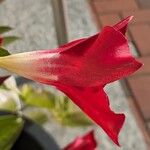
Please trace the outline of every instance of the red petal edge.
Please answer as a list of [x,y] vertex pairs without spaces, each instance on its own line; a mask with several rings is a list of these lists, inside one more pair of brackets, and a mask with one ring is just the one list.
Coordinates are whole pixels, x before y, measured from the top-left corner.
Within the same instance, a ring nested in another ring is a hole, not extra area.
[[78,137],[72,142],[63,149],[64,150],[86,150],[84,149],[89,150],[95,150],[95,149],[97,145],[97,143],[94,137],[94,132],[93,130],[87,133],[87,134],[81,137]]
[[[125,34],[126,33],[129,22],[133,19],[133,16],[128,16],[128,17],[123,20],[122,20],[118,23],[113,26],[113,27],[115,30],[121,32],[124,36]],[[67,48],[68,49],[74,46],[76,46],[81,43],[88,39],[90,38],[82,38],[82,39],[75,40],[69,43],[63,45],[59,48]],[[95,35],[90,37],[91,40],[92,37],[92,40],[94,36],[95,40],[99,35],[99,33]]]
[[112,27],[116,30],[119,31],[124,35],[126,34],[124,33],[126,33],[129,22],[133,19],[133,16],[128,16],[128,17],[121,21]]
[[63,92],[78,106],[91,118],[100,126],[101,126],[106,133],[107,133],[114,143],[116,143],[119,147],[118,136],[118,135],[123,124],[125,119],[125,115],[123,114],[115,114],[110,108],[108,98],[103,89],[103,87],[95,87],[89,88],[73,87],[69,86],[57,85],[57,88]]

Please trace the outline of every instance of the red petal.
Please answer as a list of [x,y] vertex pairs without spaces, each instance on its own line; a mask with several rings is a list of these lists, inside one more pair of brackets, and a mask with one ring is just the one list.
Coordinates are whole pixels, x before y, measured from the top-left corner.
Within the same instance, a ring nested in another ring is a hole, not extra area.
[[59,79],[62,82],[60,83],[76,86],[88,87],[93,86],[104,85],[106,84],[127,76],[134,72],[141,67],[142,64],[135,60],[131,55],[127,40],[125,38],[122,34],[111,27],[105,27],[99,35],[99,36],[96,35],[89,38],[67,50],[62,51],[61,50],[59,59],[52,62],[55,64],[60,64],[65,66],[63,69],[63,67],[56,69],[56,67],[53,71],[57,74]]
[[129,75],[134,72],[142,66],[142,64],[135,60],[135,59],[131,54],[128,44],[128,42],[125,38],[121,33],[116,31],[111,27],[105,27],[97,39],[93,47],[91,48],[95,51],[93,52],[94,54],[93,59],[95,58],[96,63],[99,64],[96,66],[99,66],[101,73],[100,72],[98,73],[104,76],[100,78],[103,79],[104,84],[115,81],[128,75]]
[[124,122],[125,118],[124,114],[115,114],[110,108],[108,98],[103,89],[103,87],[98,87],[86,88],[67,86],[57,85],[57,88],[62,91],[71,98],[72,101],[77,105],[93,120],[101,127],[103,128],[103,129],[109,136],[118,146],[119,144],[118,139],[118,135],[121,128]]
[[128,16],[128,17],[121,21],[115,25],[113,26],[115,30],[119,31],[123,34],[125,35],[129,22],[132,20],[133,16]]
[[[133,19],[133,16],[128,16],[128,17],[122,20],[118,23],[113,26],[114,29],[120,32],[125,35],[129,22]],[[61,48],[67,48],[67,49],[72,47],[75,46],[80,46],[77,44],[82,44],[84,41],[88,39],[88,40],[92,40],[90,39],[92,38],[94,42],[94,39],[98,38],[99,34],[99,33],[95,35],[90,37],[91,38],[85,38],[76,40],[66,44],[60,47]]]
[[94,137],[94,132],[93,130],[91,131],[82,137],[79,137],[77,138],[71,143],[66,147],[62,150],[95,150],[95,149],[97,145],[97,144]]
[[[122,32],[123,35],[124,33],[124,36],[127,29],[129,23],[133,18],[133,16],[128,16],[128,17],[122,20],[118,23],[113,26],[114,29],[120,32]],[[76,40],[66,44],[60,47],[61,48],[68,48],[66,49],[73,47],[74,46],[78,46],[78,44],[80,44],[85,41],[85,40],[90,39],[92,38],[94,41],[93,37],[96,39],[99,35],[99,33],[95,35],[90,37],[91,38],[85,38]]]

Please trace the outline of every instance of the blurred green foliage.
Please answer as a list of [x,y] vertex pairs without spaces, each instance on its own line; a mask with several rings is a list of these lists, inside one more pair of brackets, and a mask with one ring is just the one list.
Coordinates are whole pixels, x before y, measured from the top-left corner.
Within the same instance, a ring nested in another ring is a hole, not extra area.
[[3,35],[3,34],[8,32],[14,29],[8,26],[0,26],[0,34],[3,39],[2,46],[6,46],[13,43],[14,42],[19,39],[21,39],[17,36],[7,35],[8,36]]
[[45,90],[40,87],[36,87],[29,84],[24,84],[19,90],[18,88],[13,77],[11,77],[4,81],[4,82],[0,87],[0,112],[7,112],[11,114],[7,115],[1,115],[0,118],[0,128],[3,130],[0,130],[0,149],[7,150],[9,150],[20,134],[24,124],[24,118],[27,118],[41,125],[46,122],[50,119],[57,120],[61,125],[73,127],[80,126],[87,126],[92,124],[92,121],[87,118],[86,115],[83,114],[78,107],[73,104],[66,96],[60,93],[57,93]]
[[4,116],[0,116],[0,130],[1,128],[0,133],[0,150],[10,150],[16,140],[21,132],[21,131],[23,127],[24,122],[22,118],[17,117],[13,115],[6,115]]
[[60,124],[68,126],[84,126],[91,125],[92,123],[79,109],[76,105],[74,105],[70,99],[64,95],[59,93],[56,94],[37,87],[35,88],[30,85],[26,84],[24,86],[23,84],[21,91],[22,99],[25,104],[25,105],[38,107],[43,108],[45,108],[51,112],[55,120],[59,121]]
[[30,85],[25,84],[24,86],[23,84],[21,91],[21,95],[23,98],[22,100],[24,101],[25,105],[40,107],[50,109],[54,107],[54,95],[49,92],[43,90],[39,88],[34,89],[36,88],[34,88]]
[[14,42],[19,39],[21,39],[19,37],[15,36],[6,36],[4,37],[3,38],[3,46],[6,46]]
[[[1,113],[0,118],[0,150],[10,150],[13,145],[20,134],[22,130],[24,123],[24,119],[16,115],[11,114],[9,115],[2,115]],[[12,112],[17,112],[21,108],[19,100],[18,94],[14,92],[7,89],[7,85],[1,85],[0,94],[0,110],[1,112],[5,111]],[[7,46],[7,45],[12,43],[18,39],[18,37],[16,36],[5,36],[1,35],[2,34],[12,30],[12,28],[8,26],[0,26],[0,33],[1,37],[3,38],[1,45],[2,46]],[[1,58],[3,56],[11,55],[10,54],[5,48],[1,47],[0,48],[0,54]],[[0,79],[0,83],[3,83],[4,80],[7,79],[8,75],[7,77],[1,77]]]
[[1,57],[4,56],[10,55],[10,53],[5,49],[1,47],[0,48],[0,55]]
[[[48,91],[40,87],[35,87],[31,85],[27,84],[25,84],[19,89],[16,84],[15,79],[11,77],[9,78],[3,82],[3,78],[2,80],[3,84],[0,85],[0,112],[6,112],[9,114],[2,115],[1,113],[0,118],[0,150],[10,150],[12,146],[16,140],[19,136],[23,128],[25,120],[25,118],[27,118],[41,125],[50,119],[52,119],[56,120],[62,125],[73,127],[78,126],[87,126],[92,124],[92,121],[86,117],[87,116],[83,114],[78,107],[73,104],[71,100],[70,100],[64,95],[60,93],[56,93],[51,91]],[[15,36],[2,36],[3,39],[2,46],[5,46],[10,44],[19,39],[19,37]],[[0,26],[0,34],[2,34],[12,30],[12,28],[8,26]],[[0,47],[0,48],[0,57],[6,56],[11,54],[5,49],[6,48]],[[51,118],[49,117],[52,116]]]
[[3,34],[4,33],[12,30],[12,28],[8,26],[0,26],[0,34]]

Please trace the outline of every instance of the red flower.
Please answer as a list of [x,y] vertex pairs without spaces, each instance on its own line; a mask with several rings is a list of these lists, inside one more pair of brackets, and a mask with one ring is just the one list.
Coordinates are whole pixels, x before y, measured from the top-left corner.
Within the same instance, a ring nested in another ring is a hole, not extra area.
[[1,46],[3,42],[3,39],[0,34],[0,46]]
[[97,145],[96,141],[94,137],[94,132],[93,130],[91,131],[82,137],[78,137],[71,143],[66,147],[62,150],[95,150],[95,149]]
[[129,17],[112,27],[108,26],[101,31],[102,32],[88,38],[77,40],[53,50],[48,50],[38,51],[16,54],[0,58],[0,66],[18,74],[25,77],[39,82],[56,86],[60,90],[70,97],[73,102],[77,105],[93,120],[100,126],[101,126],[113,141],[119,146],[118,135],[121,128],[125,119],[125,114],[117,114],[112,111],[109,106],[109,102],[108,98],[103,89],[106,84],[127,76],[131,74],[141,67],[143,65],[137,61],[131,56],[127,40],[124,35],[126,31],[128,23],[133,17]]

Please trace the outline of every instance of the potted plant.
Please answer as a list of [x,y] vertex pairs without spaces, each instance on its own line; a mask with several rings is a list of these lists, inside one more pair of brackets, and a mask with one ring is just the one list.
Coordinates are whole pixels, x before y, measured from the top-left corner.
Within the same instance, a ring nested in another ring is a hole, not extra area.
[[59,148],[55,141],[51,135],[45,132],[45,131],[39,124],[43,123],[46,119],[46,114],[44,114],[41,110],[40,112],[36,114],[35,112],[30,117],[31,110],[27,115],[26,110],[28,108],[22,107],[24,106],[20,99],[21,96],[18,94],[18,90],[14,81],[14,78],[11,77],[5,81],[4,84],[1,85],[0,90],[0,126],[2,130],[0,132],[0,149],[8,150],[12,148],[12,149],[17,150],[21,149],[46,150],[50,147],[54,149],[54,150],[58,150]]
[[[13,150],[22,149],[27,149],[46,150],[50,147],[55,150],[58,150],[59,148],[52,136],[51,136],[47,133],[45,131],[42,127],[37,124],[39,124],[44,123],[42,122],[46,120],[46,115],[40,111],[40,113],[30,117],[24,112],[25,108],[22,108],[25,106],[21,100],[22,98],[21,93],[18,88],[17,89],[16,83],[14,78],[7,75],[8,76],[4,76],[0,77],[0,128],[1,126],[0,135],[0,149],[4,150],[15,149]],[[0,55],[1,57],[7,55],[9,55],[9,51],[2,47],[10,44],[18,39],[20,39],[16,36],[3,36],[2,34],[12,30],[12,28],[8,26],[0,26]],[[45,118],[44,120],[42,119]]]

